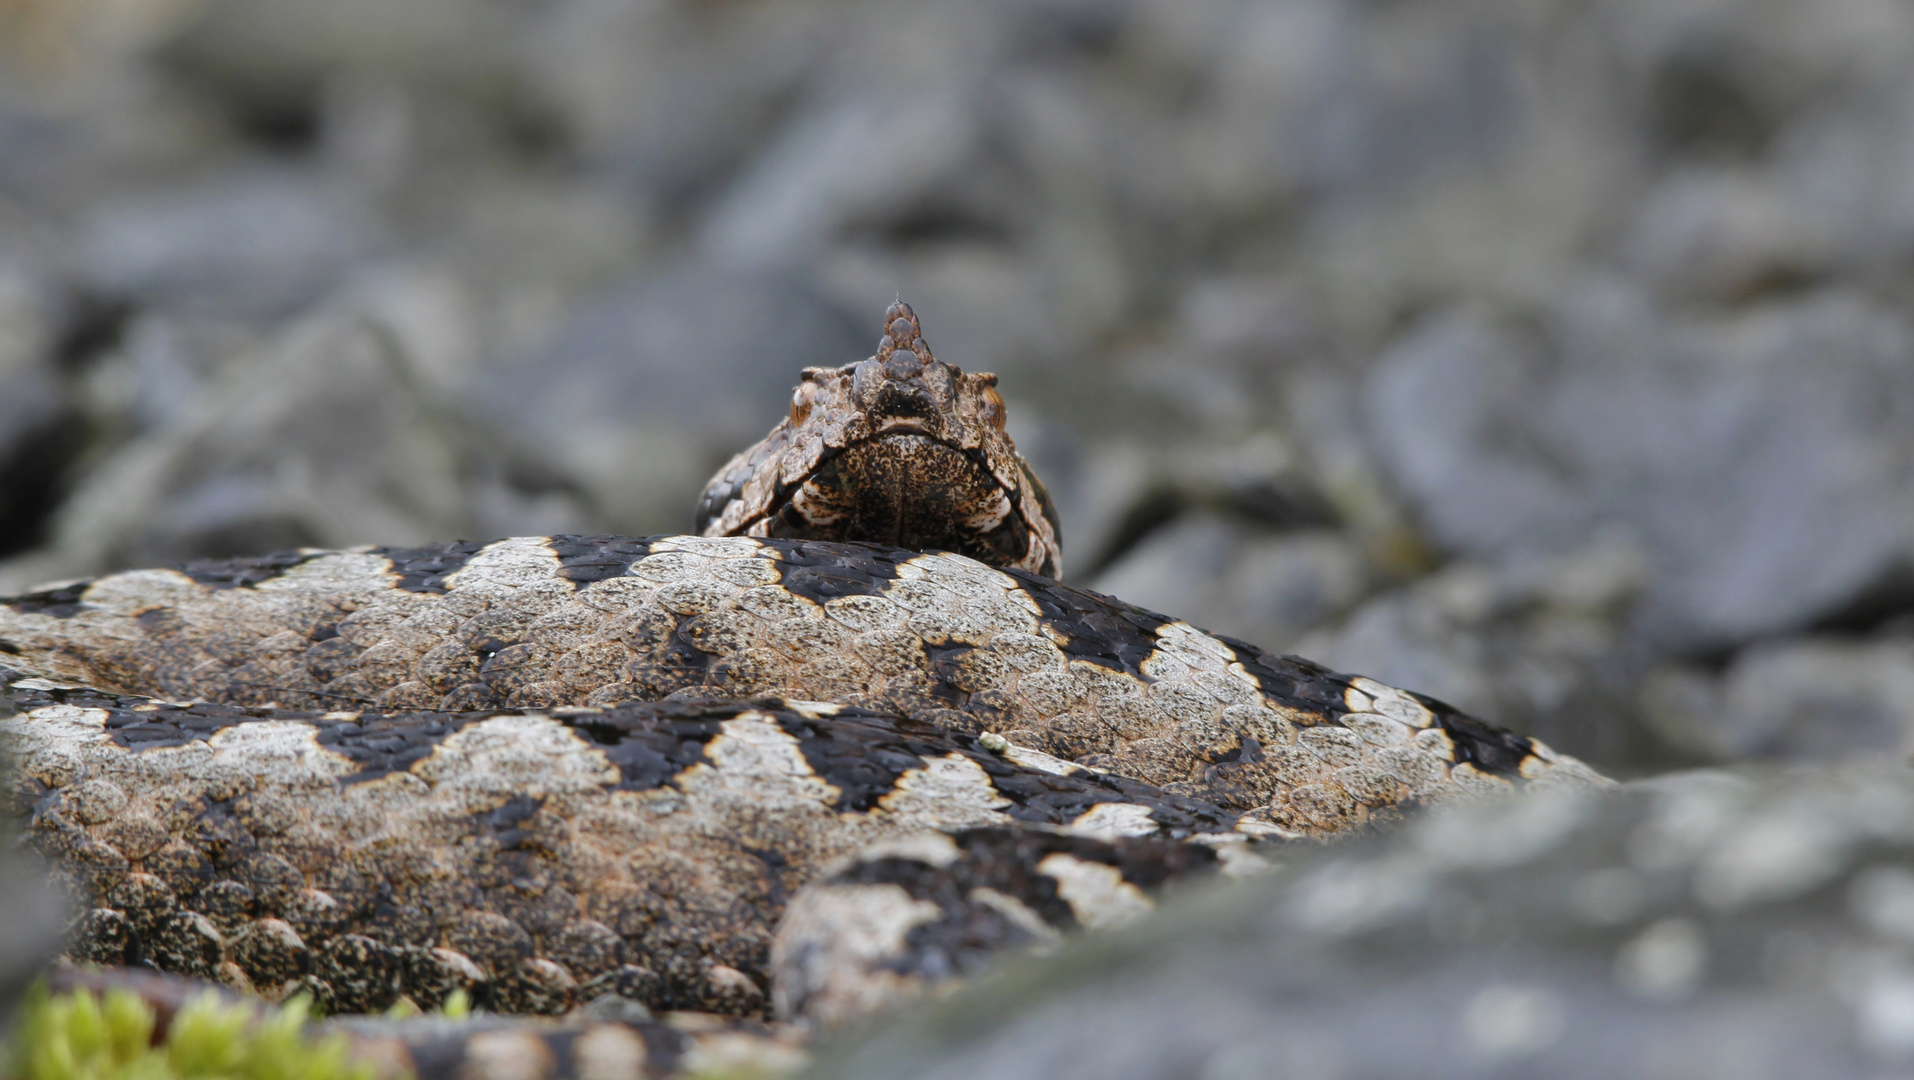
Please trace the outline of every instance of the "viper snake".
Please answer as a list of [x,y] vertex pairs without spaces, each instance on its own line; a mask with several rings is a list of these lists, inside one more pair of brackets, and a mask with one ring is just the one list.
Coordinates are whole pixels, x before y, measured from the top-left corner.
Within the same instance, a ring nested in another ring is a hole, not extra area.
[[639,1076],[693,1069],[728,1046],[783,1047],[980,970],[994,955],[1137,917],[1165,885],[1213,873],[1251,874],[1292,845],[1382,825],[1416,806],[1514,786],[1605,783],[1584,764],[1423,696],[1332,671],[1062,583],[1056,508],[1007,435],[995,376],[966,373],[933,357],[914,312],[897,303],[873,357],[841,368],[807,368],[785,421],[717,473],[696,509],[701,536],[543,536],[401,548],[295,551],[112,574],[0,600],[0,686],[13,702],[0,734],[12,756],[8,805],[73,900],[72,959],[156,968],[276,999],[306,991],[337,1013],[377,1012],[403,999],[429,1009],[460,989],[494,1012],[560,1015],[560,1020],[360,1025],[404,1071],[485,1077],[531,1053],[541,1075]]

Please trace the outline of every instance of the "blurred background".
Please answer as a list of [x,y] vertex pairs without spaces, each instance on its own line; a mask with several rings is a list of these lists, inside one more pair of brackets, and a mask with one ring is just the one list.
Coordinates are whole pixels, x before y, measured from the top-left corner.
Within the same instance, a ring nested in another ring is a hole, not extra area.
[[710,470],[775,423],[799,368],[868,356],[893,295],[912,301],[940,358],[1001,375],[1014,435],[1058,499],[1071,580],[1233,635],[1436,695],[1624,775],[1705,762],[1909,752],[1914,734],[1914,7],[1888,0],[0,0],[0,593],[115,568],[304,545],[397,544],[547,531],[680,532]]

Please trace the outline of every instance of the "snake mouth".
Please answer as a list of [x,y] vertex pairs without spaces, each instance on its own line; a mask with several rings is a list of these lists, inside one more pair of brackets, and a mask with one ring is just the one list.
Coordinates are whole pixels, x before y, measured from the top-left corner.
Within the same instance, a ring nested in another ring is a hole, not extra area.
[[[824,452],[809,470],[789,482],[780,482],[760,513],[742,525],[740,530],[755,535],[757,530],[789,516],[805,491],[830,490],[843,487],[845,473],[868,468],[868,461],[859,465],[858,458],[868,459],[873,452],[896,461],[925,460],[924,450],[971,475],[967,484],[947,474],[936,482],[948,488],[995,489],[1007,501],[1010,517],[1022,520],[1025,511],[1016,483],[1007,483],[995,473],[982,446],[967,448],[935,434],[915,420],[900,420],[881,430]],[[892,480],[915,484],[930,479],[893,474]]]
[[903,436],[918,436],[954,449],[960,449],[946,439],[940,437],[931,431],[922,421],[915,419],[897,419],[889,422],[879,431],[850,445],[866,444],[889,438]]
[[[919,439],[937,448],[962,456],[981,474],[1000,486],[1004,486],[991,469],[982,447],[966,448],[933,433],[917,422],[901,421],[870,435],[827,450],[809,470],[790,483],[777,485],[770,505],[761,517],[775,516],[779,509],[788,503],[793,493],[818,480],[820,476],[829,472],[846,456],[861,450],[896,440]],[[1008,487],[1008,491],[1015,497],[1014,487]]]

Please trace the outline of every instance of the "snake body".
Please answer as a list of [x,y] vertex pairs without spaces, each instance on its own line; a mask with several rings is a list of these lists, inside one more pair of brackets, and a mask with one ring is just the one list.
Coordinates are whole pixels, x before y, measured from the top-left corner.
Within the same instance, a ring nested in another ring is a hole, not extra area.
[[993,734],[1019,746],[1207,800],[1289,831],[1322,833],[1351,828],[1407,799],[1447,787],[1496,786],[1571,766],[1535,741],[1495,730],[1437,702],[1250,646],[1085,590],[944,553],[913,553],[864,545],[746,538],[558,536],[394,550],[315,552],[120,574],[14,599],[0,609],[0,639],[14,666],[37,675],[112,692],[246,706],[329,710],[464,710],[611,705],[630,700],[769,696],[833,702],[928,722],[956,734]]
[[[543,536],[413,547],[291,552],[113,574],[0,601],[1,740],[18,760],[8,801],[80,902],[72,953],[104,962],[147,964],[277,996],[305,988],[341,1010],[379,1009],[403,996],[426,1006],[462,987],[499,1010],[552,1013],[606,993],[654,1007],[840,1024],[933,983],[971,973],[994,951],[1132,917],[1161,884],[1207,870],[1246,871],[1292,840],[1348,833],[1428,802],[1515,786],[1603,783],[1583,764],[1428,698],[1260,649],[1056,580],[1055,513],[1005,435],[991,382],[934,361],[908,308],[896,305],[871,362],[808,373],[792,418],[715,478],[700,514],[715,536]],[[877,498],[875,511],[832,515],[846,491],[897,495],[913,453],[965,468],[961,498]],[[946,529],[974,538],[923,552],[857,538],[940,537]]]
[[[652,1004],[745,1013],[763,1008],[768,937],[780,904],[828,860],[892,833],[1011,823],[977,808],[1015,799],[972,767],[992,744],[1020,769],[1124,778],[1156,806],[1186,799],[1206,828],[1242,836],[1328,835],[1451,793],[1593,776],[1579,763],[1426,699],[1234,642],[1080,589],[950,555],[777,539],[538,537],[400,551],[317,552],[126,573],[15,599],[0,609],[0,641],[25,713],[3,723],[26,776],[18,795],[42,847],[73,868],[90,905],[122,913],[83,929],[101,957],[128,956],[115,935],[179,914],[203,940],[197,960],[158,961],[191,972],[237,962],[252,985],[276,988],[324,965],[302,924],[397,946],[457,952],[448,969],[491,985],[516,961],[550,960],[539,986],[585,987],[599,967],[562,963],[556,941],[584,935],[645,969],[616,987]],[[488,853],[544,833],[529,877],[494,866]],[[499,986],[501,1005],[543,1012],[577,995]],[[512,901],[419,883],[479,881],[559,899]],[[674,818],[658,811],[712,783],[731,802]],[[1155,833],[1146,812],[1103,810],[1101,832]],[[87,694],[144,694],[201,705],[114,704]],[[264,919],[279,938],[248,953],[238,937]],[[762,711],[734,702],[757,698],[832,702]],[[602,800],[670,830],[603,817]],[[402,984],[417,998],[447,976],[418,974]],[[582,931],[540,904],[595,914]],[[646,917],[597,898],[629,889]],[[1097,829],[1059,811],[1043,823]],[[158,897],[149,916],[128,897]],[[693,834],[716,845],[690,854]]]
[[[937,829],[964,836],[972,874],[1016,861],[992,849],[1020,825],[1048,826],[1032,864],[1056,856],[1026,895],[1064,926],[1097,918],[1070,905],[1072,874],[1166,859],[1196,867],[1247,856],[1237,816],[1203,803],[1018,752],[998,754],[919,722],[814,703],[633,703],[605,709],[350,714],[178,705],[57,688],[10,674],[19,715],[0,723],[22,763],[15,796],[33,809],[34,840],[89,902],[72,948],[79,958],[107,964],[145,964],[279,997],[304,988],[336,1011],[379,1011],[404,995],[429,1008],[461,988],[498,1011],[554,1013],[608,992],[653,1006],[743,1015],[762,1014],[772,934],[783,904],[832,860],[877,845],[918,852],[905,841]],[[981,947],[1018,940],[1008,923]]]

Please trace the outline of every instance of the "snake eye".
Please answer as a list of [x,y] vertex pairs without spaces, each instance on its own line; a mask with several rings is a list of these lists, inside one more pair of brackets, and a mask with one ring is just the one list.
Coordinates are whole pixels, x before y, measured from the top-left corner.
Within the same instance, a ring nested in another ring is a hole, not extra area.
[[986,386],[983,391],[984,407],[982,411],[985,419],[995,430],[1001,431],[1005,428],[1006,410],[1004,401],[994,386]]
[[796,387],[792,396],[789,415],[791,424],[794,426],[803,424],[811,413],[816,391],[816,384],[807,379]]

